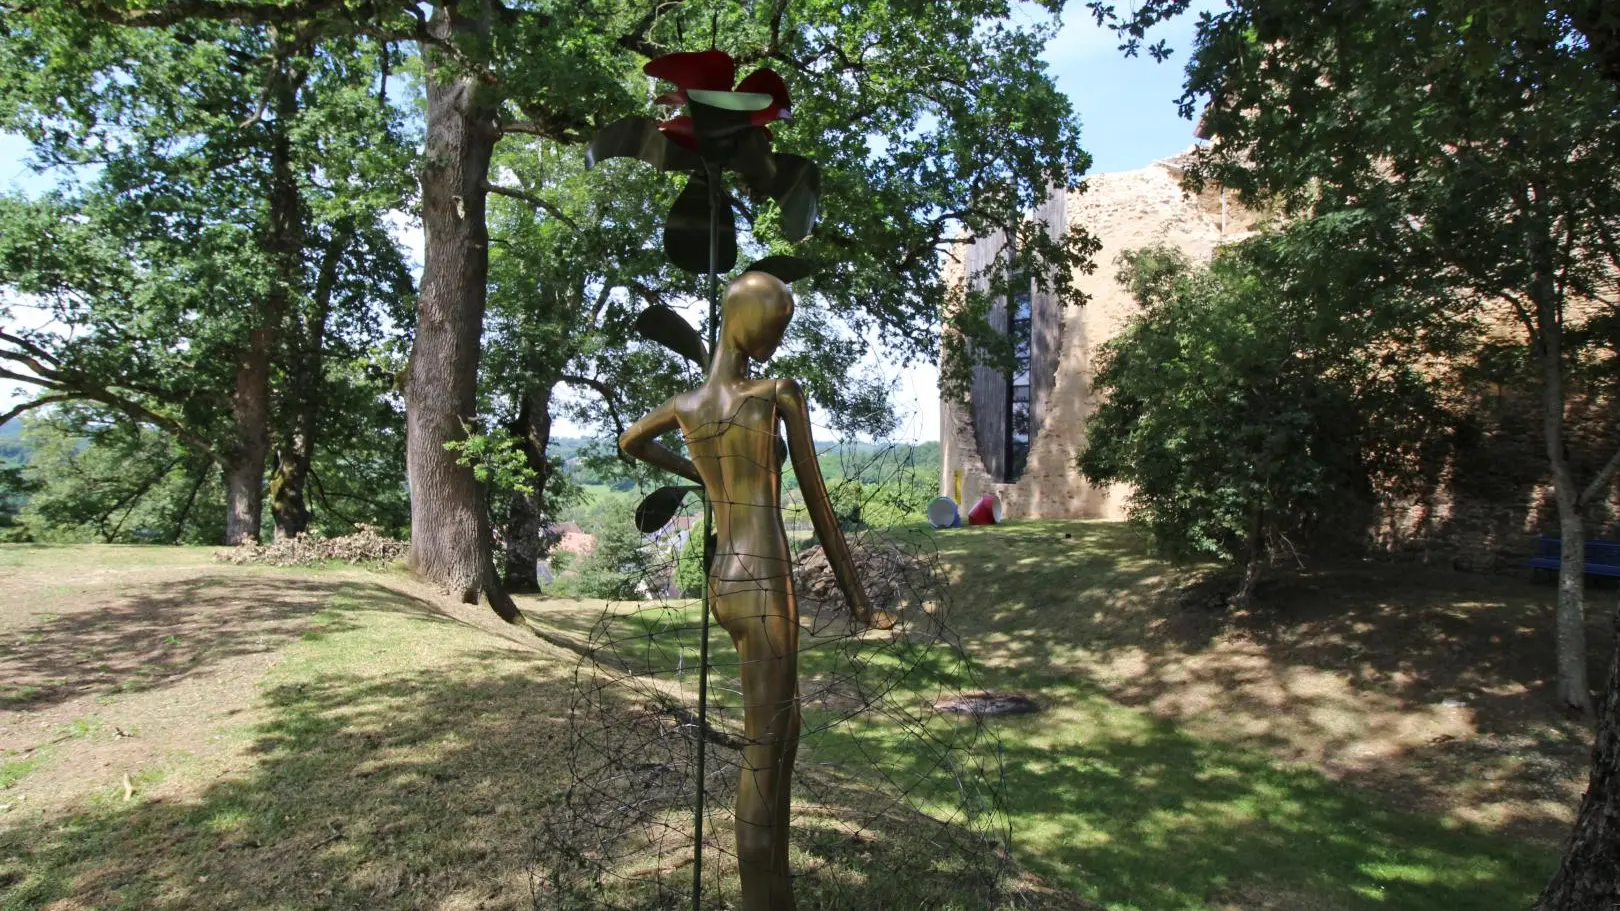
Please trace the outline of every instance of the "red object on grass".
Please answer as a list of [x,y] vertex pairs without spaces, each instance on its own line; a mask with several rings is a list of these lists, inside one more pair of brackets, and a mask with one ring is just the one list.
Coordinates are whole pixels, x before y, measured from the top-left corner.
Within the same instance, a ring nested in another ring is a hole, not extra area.
[[976,525],[998,524],[1003,519],[1003,511],[999,499],[993,495],[988,494],[981,497],[968,514],[969,525]]

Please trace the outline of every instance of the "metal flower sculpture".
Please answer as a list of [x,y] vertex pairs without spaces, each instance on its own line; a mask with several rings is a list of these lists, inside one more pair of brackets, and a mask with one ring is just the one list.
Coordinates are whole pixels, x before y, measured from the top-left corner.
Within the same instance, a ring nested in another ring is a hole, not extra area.
[[[778,207],[780,230],[788,241],[798,243],[813,230],[819,211],[820,169],[812,160],[799,155],[773,151],[769,124],[792,119],[792,102],[785,82],[769,68],[757,69],[736,84],[734,60],[722,50],[672,53],[646,63],[644,73],[675,85],[656,99],[658,105],[685,108],[684,112],[662,122],[635,114],[605,126],[586,149],[587,168],[614,157],[636,158],[666,172],[686,172],[689,176],[666,218],[662,244],[673,266],[709,277],[710,337],[707,344],[681,315],[662,305],[652,305],[636,317],[637,332],[707,369],[718,317],[719,276],[736,268],[738,251],[735,199],[723,184],[726,171],[736,174],[741,189],[756,201],[773,200]],[[690,486],[657,489],[638,507],[636,520],[643,533],[652,533],[671,521]],[[774,255],[752,262],[743,271],[764,272],[791,284],[814,271],[811,262],[792,255]]]
[[[671,211],[664,228],[664,248],[671,262],[682,270],[714,277],[736,268],[738,252],[734,200],[722,184],[723,172],[733,171],[752,198],[774,200],[779,207],[781,232],[791,243],[804,239],[813,228],[818,216],[820,170],[804,156],[773,151],[770,123],[790,119],[792,106],[785,83],[772,69],[758,69],[732,88],[736,68],[728,53],[714,50],[665,55],[650,62],[643,69],[648,75],[674,83],[676,88],[658,97],[657,104],[684,107],[687,111],[661,123],[645,116],[628,116],[603,128],[587,150],[587,165],[615,157],[634,157],[665,171],[691,172]],[[810,274],[810,265],[797,257],[774,256],[749,265],[745,271],[765,271],[789,283]]]

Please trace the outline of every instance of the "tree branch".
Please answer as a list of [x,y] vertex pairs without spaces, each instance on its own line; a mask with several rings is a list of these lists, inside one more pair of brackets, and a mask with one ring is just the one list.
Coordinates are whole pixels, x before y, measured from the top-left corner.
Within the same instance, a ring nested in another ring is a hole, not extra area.
[[487,192],[523,201],[561,221],[571,229],[578,233],[581,229],[579,224],[554,205],[521,190],[501,186],[485,181],[483,185]]
[[647,36],[663,13],[680,4],[683,0],[659,0],[645,15],[634,24],[628,32],[620,36],[617,42],[621,47],[651,59],[667,54],[668,50],[648,40]]
[[1578,506],[1585,507],[1595,500],[1609,484],[1620,469],[1620,448],[1616,451],[1582,491],[1578,500]]
[[[77,4],[80,12],[93,18],[121,25],[140,27],[161,28],[192,20],[240,23],[291,24],[309,20],[323,12],[343,9],[343,0],[312,0],[305,4],[273,5],[247,0],[174,0],[154,8],[127,9],[125,4],[91,0]],[[19,14],[33,14],[40,9],[32,3],[20,3],[12,8]]]
[[56,394],[52,395],[46,395],[34,400],[20,404],[0,415],[0,425],[7,423],[21,414],[46,405],[73,400],[73,396],[65,394]]
[[[185,444],[217,461],[223,459],[212,443],[189,429],[178,420],[155,411],[141,403],[127,399],[104,387],[94,387],[74,382],[53,371],[53,376],[32,376],[0,367],[0,379],[7,379],[49,390],[60,401],[91,401],[100,403],[123,413],[134,420],[147,422],[169,432]],[[18,357],[1,352],[0,356]]]
[[60,363],[54,354],[43,348],[18,336],[0,330],[0,341],[8,342],[22,348],[40,359],[56,364]]
[[[613,389],[601,381],[596,379],[570,374],[564,374],[558,377],[559,381],[573,385],[583,386],[592,389],[602,396],[609,408],[609,416],[618,435],[622,436],[625,429],[620,413],[619,405],[616,394]],[[621,451],[620,456],[627,461],[629,457],[625,457]]]

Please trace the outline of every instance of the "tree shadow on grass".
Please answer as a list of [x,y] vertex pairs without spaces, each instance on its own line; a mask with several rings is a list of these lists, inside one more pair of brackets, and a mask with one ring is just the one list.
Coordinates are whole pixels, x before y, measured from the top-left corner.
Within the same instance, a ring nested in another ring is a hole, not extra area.
[[1013,852],[1021,865],[1108,907],[1144,911],[1209,908],[1236,891],[1312,896],[1309,902],[1282,906],[1313,909],[1476,909],[1490,911],[1526,908],[1556,865],[1556,853],[1469,826],[1450,824],[1430,816],[1394,811],[1308,768],[1277,765],[1262,753],[1191,737],[1171,723],[1112,706],[1092,687],[1078,683],[1047,690],[1053,706],[1044,714],[1000,720],[1006,811],[1015,822]]
[[0,643],[0,710],[33,710],[85,696],[144,691],[164,687],[239,655],[273,651],[307,631],[312,618],[343,581],[302,576],[203,576],[149,585],[136,594],[69,611],[43,613],[43,622],[10,632]]
[[553,744],[560,731],[568,687],[559,668],[507,651],[463,653],[454,665],[392,672],[383,677],[340,674],[276,686],[262,695],[269,720],[255,729],[254,765],[241,776],[217,781],[187,799],[124,803],[117,792],[103,795],[74,816],[14,823],[0,834],[0,908],[39,909],[65,899],[71,906],[151,909],[529,907],[530,897],[521,833],[557,792]]
[[[1020,687],[1077,677],[1094,677],[1115,700],[1199,727],[1222,739],[1252,743],[1284,759],[1303,761],[1385,794],[1392,804],[1454,814],[1554,846],[1567,832],[1570,809],[1582,783],[1591,733],[1581,722],[1560,716],[1551,705],[1551,590],[1518,578],[1468,574],[1407,564],[1347,563],[1279,573],[1253,610],[1240,614],[1179,598],[1180,585],[1198,575],[1150,558],[1134,530],[1120,523],[1019,523],[942,533],[940,552],[956,569],[956,625],[987,664]],[[1601,611],[1593,611],[1593,654],[1601,653],[1612,632]]]

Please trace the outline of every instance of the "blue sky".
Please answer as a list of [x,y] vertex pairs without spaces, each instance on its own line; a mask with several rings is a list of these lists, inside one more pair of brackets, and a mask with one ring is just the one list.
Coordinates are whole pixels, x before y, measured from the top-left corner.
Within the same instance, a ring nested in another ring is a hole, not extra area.
[[[1181,151],[1193,143],[1193,123],[1179,117],[1175,101],[1181,95],[1182,69],[1193,28],[1193,16],[1183,16],[1160,32],[1179,53],[1162,65],[1146,57],[1126,59],[1117,49],[1118,41],[1113,34],[1096,26],[1081,2],[1070,0],[1062,29],[1043,55],[1057,84],[1068,97],[1081,120],[1083,145],[1094,156],[1093,173],[1132,170]],[[924,365],[889,369],[886,374],[896,382],[895,396],[902,422],[896,437],[908,440],[938,440],[937,371]],[[26,167],[27,144],[17,137],[0,133],[0,189],[38,193],[55,183],[51,176],[34,174]],[[420,230],[404,227],[400,239],[420,254]],[[1046,15],[1026,4],[1015,15],[1026,17]],[[1194,9],[1213,8],[1216,0],[1199,0]],[[577,433],[579,429],[564,425],[557,428],[561,435]],[[9,389],[0,388],[0,399],[10,399]]]

